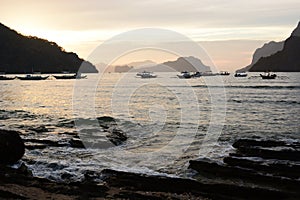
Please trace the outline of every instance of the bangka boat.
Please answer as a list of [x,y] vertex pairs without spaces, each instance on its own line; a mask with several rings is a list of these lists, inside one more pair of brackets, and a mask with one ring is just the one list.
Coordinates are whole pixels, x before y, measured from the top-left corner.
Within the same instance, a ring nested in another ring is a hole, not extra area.
[[274,79],[278,76],[276,74],[268,72],[269,73],[261,74],[259,75],[263,78],[261,79]]
[[0,75],[0,80],[12,80],[16,78],[17,77],[9,77],[5,75]]
[[158,76],[152,72],[147,72],[145,71],[141,73],[140,76],[142,78],[155,78]]
[[20,76],[16,77],[21,80],[44,80],[48,78],[50,76],[44,76],[38,75],[28,74],[24,77]]
[[235,73],[234,77],[246,77],[249,75],[245,72],[239,72]]
[[201,76],[215,76],[219,74],[215,73],[214,73],[210,71],[206,71],[208,72],[201,72]]
[[181,79],[187,79],[192,78],[192,76],[190,72],[184,71],[185,72],[181,72],[181,74],[178,74],[177,77]]
[[191,75],[193,78],[198,78],[202,76],[200,72],[196,72]]
[[227,71],[222,71],[218,74],[222,76],[227,76],[231,74]]
[[85,75],[77,74],[76,72],[76,74],[72,74],[58,75],[53,75],[53,77],[55,77],[57,79],[82,79],[88,77]]

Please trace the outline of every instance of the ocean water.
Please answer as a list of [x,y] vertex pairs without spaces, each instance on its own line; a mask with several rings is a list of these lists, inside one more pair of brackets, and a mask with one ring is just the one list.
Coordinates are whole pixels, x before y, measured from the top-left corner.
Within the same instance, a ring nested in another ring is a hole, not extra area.
[[[259,77],[259,73],[251,73],[245,78],[236,78],[232,76],[204,77],[193,79],[178,79],[175,73],[158,73],[158,79],[144,79],[136,78],[134,73],[108,73],[103,75],[89,74],[87,79],[75,80],[59,80],[51,79],[40,81],[24,81],[16,80],[0,82],[0,128],[20,131],[25,140],[35,139],[55,141],[59,143],[60,147],[51,146],[41,149],[27,150],[22,161],[32,170],[34,175],[58,181],[75,181],[82,180],[85,174],[93,174],[94,178],[101,180],[100,174],[101,170],[107,168],[152,174],[160,174],[183,177],[191,175],[187,169],[189,160],[205,156],[219,161],[232,150],[231,143],[238,138],[249,138],[283,140],[288,141],[300,140],[299,120],[300,116],[300,73],[277,73],[278,77],[274,80],[263,80]],[[105,136],[105,131],[95,118],[103,116],[111,116],[117,121],[115,127],[127,134],[128,140],[121,145],[115,147]],[[68,142],[75,137],[79,137],[87,147],[86,149],[71,147]],[[89,146],[90,140],[99,145],[95,146]]]

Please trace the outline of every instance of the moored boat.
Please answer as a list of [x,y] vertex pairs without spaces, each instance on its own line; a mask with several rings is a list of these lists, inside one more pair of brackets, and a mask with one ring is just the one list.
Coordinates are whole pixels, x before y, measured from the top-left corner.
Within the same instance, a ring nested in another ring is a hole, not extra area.
[[230,75],[231,74],[227,71],[222,71],[217,75],[226,76]]
[[44,80],[48,78],[50,76],[44,76],[31,74],[27,74],[24,78],[24,76],[18,76],[17,78],[21,80]]
[[264,74],[260,74],[260,75],[262,78],[263,79],[274,79],[278,76],[277,75],[273,73],[268,72]]
[[0,75],[0,80],[12,80],[16,78],[17,77],[9,77],[5,75]]
[[71,74],[57,75],[53,75],[53,77],[55,77],[57,79],[82,79],[87,77],[86,75],[82,75],[78,73],[74,73],[76,74]]
[[139,75],[141,76],[139,77],[144,78],[155,78],[158,76],[152,72],[147,72],[145,71]]
[[246,77],[249,75],[245,72],[236,72],[234,76],[237,77]]
[[190,72],[184,71],[185,72],[181,72],[181,74],[178,74],[177,77],[181,79],[187,79],[192,78],[192,76]]

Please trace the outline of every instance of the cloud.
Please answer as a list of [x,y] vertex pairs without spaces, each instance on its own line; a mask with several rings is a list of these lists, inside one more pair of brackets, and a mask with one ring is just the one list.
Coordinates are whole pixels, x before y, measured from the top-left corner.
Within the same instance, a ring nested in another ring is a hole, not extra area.
[[269,1],[253,0],[248,2],[235,0],[230,1],[220,0],[188,0],[184,1],[174,0],[166,0],[162,1],[158,0],[125,0],[115,1],[93,0],[84,1],[78,0],[61,1],[57,0],[47,1],[35,1],[31,0],[25,1],[4,0],[1,4],[1,18],[14,17],[21,22],[26,23],[30,20],[41,26],[46,24],[54,29],[81,30],[102,29],[128,29],[140,27],[163,27],[174,28],[178,27],[191,28],[211,28],[216,27],[220,28],[241,27],[280,26],[294,25],[299,19],[299,13],[300,5],[298,0],[277,0]]

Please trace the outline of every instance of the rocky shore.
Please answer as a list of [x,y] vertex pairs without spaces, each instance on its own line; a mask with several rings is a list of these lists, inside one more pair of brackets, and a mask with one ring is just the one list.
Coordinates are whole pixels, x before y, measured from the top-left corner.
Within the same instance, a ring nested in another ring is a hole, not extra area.
[[[235,152],[230,154],[220,162],[204,159],[190,160],[188,169],[193,176],[188,178],[174,177],[154,175],[149,175],[105,169],[98,173],[92,172],[85,172],[83,181],[77,182],[55,182],[42,178],[34,177],[23,161],[19,161],[24,153],[24,148],[28,149],[45,148],[45,146],[50,146],[54,147],[67,144],[62,144],[51,141],[22,140],[19,136],[17,132],[12,131],[0,130],[0,162],[0,199],[300,199],[300,194],[299,190],[300,186],[300,165],[299,161],[300,149],[300,144],[297,142],[291,142],[245,139],[241,139],[234,142],[232,146],[235,148]],[[80,140],[76,138],[67,145],[81,146]],[[12,163],[18,162],[18,167]],[[122,135],[121,139],[126,139]]]

